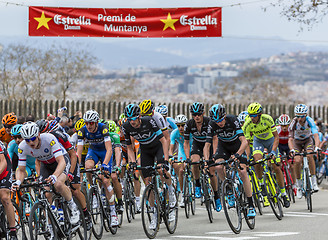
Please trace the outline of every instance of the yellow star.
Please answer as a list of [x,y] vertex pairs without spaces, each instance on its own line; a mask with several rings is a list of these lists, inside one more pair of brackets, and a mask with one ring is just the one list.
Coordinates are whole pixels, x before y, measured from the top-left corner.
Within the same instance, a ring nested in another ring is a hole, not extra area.
[[172,19],[170,13],[168,13],[167,19],[160,19],[165,25],[163,29],[164,32],[167,28],[171,27],[169,28],[172,28],[174,30],[176,30],[174,26],[174,23],[178,21],[180,19]]
[[38,29],[43,26],[49,30],[48,22],[53,18],[46,18],[43,10],[42,13],[42,14],[40,18],[33,18],[39,23],[37,29]]

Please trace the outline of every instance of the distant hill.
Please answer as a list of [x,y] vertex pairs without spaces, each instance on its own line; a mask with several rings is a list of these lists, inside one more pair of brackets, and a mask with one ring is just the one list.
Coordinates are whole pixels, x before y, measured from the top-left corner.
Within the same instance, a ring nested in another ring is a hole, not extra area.
[[112,39],[90,38],[42,38],[32,37],[34,38],[22,37],[8,38],[0,37],[0,44],[7,45],[11,43],[20,43],[47,48],[54,44],[60,44],[79,45],[86,46],[100,60],[99,64],[105,69],[119,69],[138,66],[155,67],[186,66],[197,64],[205,64],[226,61],[247,59],[252,58],[267,57],[278,54],[299,51],[328,51],[328,46],[307,46],[300,43],[281,41],[255,40],[224,38],[193,38],[188,39],[184,38],[178,39]]

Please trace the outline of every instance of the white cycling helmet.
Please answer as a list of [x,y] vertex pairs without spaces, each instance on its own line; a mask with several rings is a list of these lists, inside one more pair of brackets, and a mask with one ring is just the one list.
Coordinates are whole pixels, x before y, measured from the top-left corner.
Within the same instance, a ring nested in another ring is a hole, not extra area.
[[93,110],[89,110],[85,112],[83,116],[83,118],[85,122],[95,122],[99,121],[100,117],[99,119],[99,115],[97,111]]
[[159,105],[159,106],[155,108],[155,111],[160,113],[161,115],[166,116],[167,116],[168,112],[168,109],[166,105]]
[[240,123],[244,123],[245,122],[245,118],[248,116],[248,112],[246,111],[244,111],[240,113],[237,118],[238,118],[238,119]]
[[188,120],[186,116],[182,114],[178,115],[177,115],[175,119],[176,124],[180,124],[184,123],[185,124]]
[[280,125],[284,126],[289,125],[291,121],[290,117],[286,114],[282,114],[277,120],[277,124]]
[[29,122],[24,123],[21,128],[21,135],[23,139],[30,139],[34,137],[37,137],[39,133],[39,129],[37,124],[33,122],[29,121]]
[[296,114],[307,114],[308,112],[308,107],[304,104],[299,104],[295,107],[294,112]]

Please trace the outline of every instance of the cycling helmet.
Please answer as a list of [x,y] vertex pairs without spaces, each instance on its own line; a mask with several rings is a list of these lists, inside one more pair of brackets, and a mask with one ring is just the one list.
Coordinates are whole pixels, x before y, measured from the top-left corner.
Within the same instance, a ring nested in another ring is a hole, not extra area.
[[248,112],[246,111],[244,111],[240,113],[237,118],[238,118],[238,119],[240,123],[244,123],[247,116],[248,116]]
[[308,107],[304,104],[299,104],[295,107],[294,112],[296,114],[307,114],[308,112]]
[[129,105],[125,107],[124,112],[125,116],[128,118],[136,117],[140,115],[140,109],[138,105],[136,104],[129,104]]
[[21,128],[21,134],[22,138],[27,139],[34,138],[32,137],[37,137],[39,133],[39,129],[37,124],[33,122],[29,121],[29,122],[24,123]]
[[79,131],[85,124],[84,120],[85,119],[81,118],[75,123],[74,127],[76,131]]
[[11,136],[20,136],[21,134],[21,130],[22,124],[18,124],[16,125],[11,128],[11,133],[10,131]]
[[161,115],[166,116],[168,115],[168,109],[166,105],[159,105],[159,106],[155,108],[155,111],[160,113]]
[[95,122],[99,121],[100,117],[99,119],[99,115],[97,111],[93,110],[89,110],[85,112],[83,116],[83,118],[85,122]]
[[226,114],[225,107],[223,105],[219,104],[216,104],[212,106],[209,112],[210,118],[214,121],[218,121],[220,119],[224,118]]
[[52,122],[51,120],[48,131],[51,132],[49,131],[53,131],[59,128],[59,123],[57,121],[53,120]]
[[281,117],[280,115],[278,119],[277,117],[277,123],[278,125],[282,125],[284,126],[289,125],[291,121],[290,117],[286,114],[282,114]]
[[99,123],[102,123],[107,125],[109,123],[104,119],[99,119]]
[[123,113],[119,116],[119,120],[123,120],[121,119],[126,118],[124,113]]
[[116,125],[115,121],[111,120],[108,121],[109,126],[108,124],[109,132],[116,132],[117,125]]
[[2,119],[2,123],[8,125],[15,125],[17,123],[17,119],[16,115],[12,112],[13,113],[9,113],[5,115],[4,116]]
[[[140,113],[143,115],[149,115],[153,112],[154,108],[154,103],[149,99],[147,100],[142,101],[139,105],[140,109]],[[126,113],[125,115],[127,116]]]
[[249,115],[256,114],[260,114],[262,111],[262,107],[260,103],[254,102],[255,103],[251,103],[248,107],[247,111]]
[[49,125],[50,127],[49,121],[45,120],[46,119],[43,119],[36,121],[36,125],[37,124],[39,128],[39,132],[42,133],[47,132],[49,129]]
[[190,111],[192,114],[197,113],[202,114],[204,111],[204,105],[202,103],[196,102],[194,103],[190,106]]
[[178,115],[177,115],[175,119],[176,124],[185,124],[188,120],[186,116],[182,114]]
[[126,118],[122,118],[122,119],[118,121],[118,124],[120,128],[127,120]]

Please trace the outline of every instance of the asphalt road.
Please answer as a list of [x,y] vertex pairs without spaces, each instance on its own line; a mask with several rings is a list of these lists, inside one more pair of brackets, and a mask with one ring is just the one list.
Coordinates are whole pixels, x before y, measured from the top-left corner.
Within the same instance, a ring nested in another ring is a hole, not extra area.
[[[200,206],[200,202],[197,198],[196,214],[188,219],[185,218],[184,209],[179,208],[179,217],[177,231],[172,235],[167,232],[164,224],[162,224],[158,233],[156,239],[217,239],[219,240],[234,239],[244,240],[249,239],[263,239],[274,240],[295,239],[299,240],[320,239],[328,239],[328,184],[326,179],[319,192],[313,195],[313,211],[311,214],[307,209],[306,203],[304,199],[296,199],[296,203],[292,203],[289,209],[284,209],[284,218],[279,222],[273,214],[270,207],[264,208],[264,213],[261,217],[258,213],[256,220],[256,225],[254,230],[250,230],[244,221],[241,234],[235,234],[231,231],[225,218],[223,210],[219,213],[215,212],[213,224],[209,222],[206,211],[204,206]],[[139,239],[148,239],[145,234],[142,227],[141,217],[139,213],[134,220],[129,224],[125,218],[122,226],[115,235],[105,232],[102,239]]]

